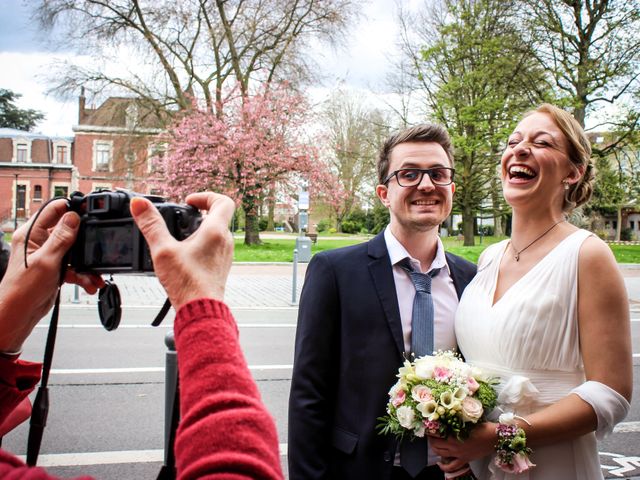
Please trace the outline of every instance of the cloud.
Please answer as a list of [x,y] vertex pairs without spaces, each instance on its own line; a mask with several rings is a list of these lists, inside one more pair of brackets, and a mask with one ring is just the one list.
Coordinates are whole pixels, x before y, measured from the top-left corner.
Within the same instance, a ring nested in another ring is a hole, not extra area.
[[5,52],[34,52],[42,50],[43,47],[37,38],[36,29],[30,18],[30,10],[21,0],[3,0],[0,10],[0,51]]
[[42,74],[47,68],[52,59],[50,54],[40,53],[1,52],[0,57],[0,70],[7,73],[3,74],[0,87],[8,89],[23,96],[16,103],[21,108],[26,108],[39,110],[45,113],[46,118],[36,126],[35,130],[47,135],[60,136],[72,136],[72,126],[77,123],[77,101],[61,101],[45,93],[48,87],[42,80]]

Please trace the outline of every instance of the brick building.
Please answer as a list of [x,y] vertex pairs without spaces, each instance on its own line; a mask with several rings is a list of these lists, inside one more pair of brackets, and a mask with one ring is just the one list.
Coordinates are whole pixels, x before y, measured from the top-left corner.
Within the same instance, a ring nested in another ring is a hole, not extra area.
[[13,231],[15,227],[35,213],[45,201],[55,196],[66,196],[75,190],[87,193],[100,189],[124,188],[143,193],[158,193],[155,187],[161,180],[154,174],[153,158],[162,155],[166,147],[163,125],[166,119],[161,109],[135,98],[110,97],[97,108],[87,108],[83,92],[79,99],[78,124],[73,127],[74,137],[61,138],[12,129],[0,128],[0,228],[5,231]]
[[86,193],[103,188],[124,188],[144,193],[154,193],[154,187],[160,180],[154,176],[152,157],[162,154],[166,146],[163,136],[163,120],[161,110],[138,99],[132,98],[110,97],[103,104],[96,108],[86,108],[84,95],[80,94],[78,125],[72,127],[75,135],[73,163],[77,170],[79,191]]
[[14,129],[0,128],[0,228],[6,231],[11,231],[38,210],[43,202],[56,195],[66,195],[74,189],[73,138],[51,137]]

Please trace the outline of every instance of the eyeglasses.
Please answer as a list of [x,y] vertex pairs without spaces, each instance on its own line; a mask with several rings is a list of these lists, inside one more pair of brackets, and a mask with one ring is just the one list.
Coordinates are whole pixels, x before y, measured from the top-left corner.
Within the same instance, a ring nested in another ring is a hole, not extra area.
[[427,174],[430,178],[433,184],[439,186],[445,186],[449,185],[453,182],[455,170],[453,168],[445,167],[437,167],[428,169],[410,168],[397,170],[391,173],[383,182],[384,186],[395,176],[399,185],[402,187],[410,187],[419,185],[422,181],[424,174]]

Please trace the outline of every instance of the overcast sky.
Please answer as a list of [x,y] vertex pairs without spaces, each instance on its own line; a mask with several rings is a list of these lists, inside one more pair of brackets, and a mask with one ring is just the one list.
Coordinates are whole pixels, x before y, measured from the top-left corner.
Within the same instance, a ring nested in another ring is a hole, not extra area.
[[[43,111],[46,115],[46,119],[37,125],[36,130],[48,135],[72,136],[72,125],[77,124],[77,99],[63,101],[45,94],[49,87],[42,75],[54,56],[29,21],[29,10],[24,0],[0,0],[0,88],[5,88],[24,95],[17,104],[22,108],[31,108]],[[348,43],[343,50],[335,53],[330,50],[323,51],[317,59],[322,71],[327,73],[325,88],[329,89],[340,83],[352,88],[366,90],[370,88],[378,90],[384,88],[384,78],[389,66],[389,57],[393,55],[396,42],[396,27],[394,19],[394,2],[390,0],[372,0],[366,4],[361,21],[348,34]],[[316,88],[314,96],[319,95]]]

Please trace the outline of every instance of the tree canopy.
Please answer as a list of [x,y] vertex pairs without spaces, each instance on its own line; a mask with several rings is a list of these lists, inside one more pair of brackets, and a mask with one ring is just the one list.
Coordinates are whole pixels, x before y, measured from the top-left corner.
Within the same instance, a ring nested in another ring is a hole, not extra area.
[[244,211],[246,220],[245,244],[259,244],[259,207],[269,189],[278,184],[283,189],[295,189],[296,182],[302,178],[313,181],[326,176],[326,172],[318,161],[315,147],[303,140],[302,127],[306,121],[307,106],[303,99],[284,85],[273,85],[245,98],[239,94],[225,98],[223,117],[204,109],[193,108],[173,125],[170,130],[171,139],[167,154],[157,163],[167,180],[163,190],[171,196],[181,198],[194,191],[211,190],[223,192],[234,198]]
[[42,112],[32,109],[21,109],[14,104],[22,95],[7,89],[0,89],[0,127],[17,129],[20,130],[30,131],[36,126],[38,122],[45,118]]

